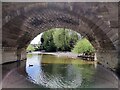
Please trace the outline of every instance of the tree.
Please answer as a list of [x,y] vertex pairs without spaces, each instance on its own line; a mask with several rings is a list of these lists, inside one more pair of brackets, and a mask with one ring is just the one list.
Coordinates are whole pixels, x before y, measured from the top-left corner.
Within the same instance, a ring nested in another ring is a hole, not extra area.
[[35,50],[34,46],[32,46],[31,44],[27,47],[27,51],[34,51]]
[[65,51],[69,49],[70,48],[69,45],[69,39],[68,30],[66,30],[62,28],[58,28],[54,31],[53,36],[54,41],[56,48],[57,46],[57,49],[61,51]]
[[78,39],[78,37],[77,33],[69,29],[59,28],[56,28],[52,29],[43,33],[41,40],[42,43],[40,47],[41,49],[39,50],[43,49],[47,51],[71,51],[71,50],[74,46]]
[[80,40],[79,40],[73,49],[72,52],[77,53],[89,53],[89,54],[94,52],[96,50],[94,48],[89,41],[85,38],[84,38]]
[[70,32],[69,39],[70,37],[69,44],[71,48],[72,49],[78,40],[78,36],[76,32],[71,30],[68,32]]
[[42,36],[42,43],[41,48],[45,50],[46,51],[56,51],[56,47],[53,40],[53,30],[51,28],[51,30],[44,32]]
[[78,37],[77,33],[69,29],[62,28],[58,28],[54,31],[53,36],[54,42],[58,50],[63,51],[71,51],[71,50],[74,46],[78,39]]

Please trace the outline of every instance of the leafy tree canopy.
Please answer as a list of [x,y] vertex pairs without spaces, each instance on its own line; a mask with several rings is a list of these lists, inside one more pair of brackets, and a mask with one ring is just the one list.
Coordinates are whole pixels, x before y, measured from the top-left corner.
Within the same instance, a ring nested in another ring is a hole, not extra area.
[[42,43],[43,41],[42,46],[41,48],[47,51],[57,51],[55,50],[60,51],[71,51],[71,50],[74,46],[78,39],[78,37],[77,33],[69,29],[59,28],[54,28],[56,29],[52,29],[43,33],[42,38]]
[[85,38],[84,38],[80,40],[79,40],[73,49],[72,52],[77,53],[91,53],[95,51],[95,50],[91,43]]

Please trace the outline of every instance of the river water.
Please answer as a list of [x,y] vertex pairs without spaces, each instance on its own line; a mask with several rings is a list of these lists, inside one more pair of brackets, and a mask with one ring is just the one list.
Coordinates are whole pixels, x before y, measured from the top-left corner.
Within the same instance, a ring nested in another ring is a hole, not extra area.
[[[21,63],[16,65],[16,68],[10,69],[9,71],[7,70],[10,65],[4,65],[2,70],[6,70],[2,73],[6,73],[4,72],[7,71],[7,75],[3,75],[3,87],[7,88],[12,87],[26,88],[30,87],[41,88],[117,88],[118,86],[118,80],[115,74],[112,72],[102,67],[95,62],[90,61],[92,62],[85,61],[78,59],[73,59],[65,57],[58,57],[53,55],[37,54],[29,54],[28,53],[26,63],[25,61]],[[11,64],[12,67],[14,65],[12,64]]]

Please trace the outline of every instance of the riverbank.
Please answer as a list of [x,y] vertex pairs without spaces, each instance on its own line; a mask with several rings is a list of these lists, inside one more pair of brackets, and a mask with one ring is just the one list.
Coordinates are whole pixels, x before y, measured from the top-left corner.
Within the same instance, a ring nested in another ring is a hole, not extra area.
[[93,58],[95,57],[88,56],[84,56],[81,54],[77,54],[70,52],[31,52],[28,54],[43,54],[54,55],[58,57],[63,57],[75,59],[79,58],[80,59],[87,61],[97,61]]
[[54,52],[52,53],[42,53],[45,54],[49,54],[54,55],[58,57],[63,57],[72,58],[76,58],[74,59],[78,58],[78,55],[80,54],[75,54],[71,52]]
[[73,58],[75,59],[79,57],[77,56],[81,54],[77,54],[70,52],[31,52],[27,54],[47,54],[54,55],[58,57],[62,57]]

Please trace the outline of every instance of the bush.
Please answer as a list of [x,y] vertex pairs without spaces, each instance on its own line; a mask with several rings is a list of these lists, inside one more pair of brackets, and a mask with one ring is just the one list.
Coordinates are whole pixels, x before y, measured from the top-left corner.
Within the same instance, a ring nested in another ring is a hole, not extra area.
[[34,51],[35,50],[34,46],[32,46],[31,44],[27,47],[27,51]]
[[72,51],[72,52],[77,53],[92,53],[96,50],[94,48],[89,41],[85,38],[84,38],[80,40],[79,40],[74,47]]

